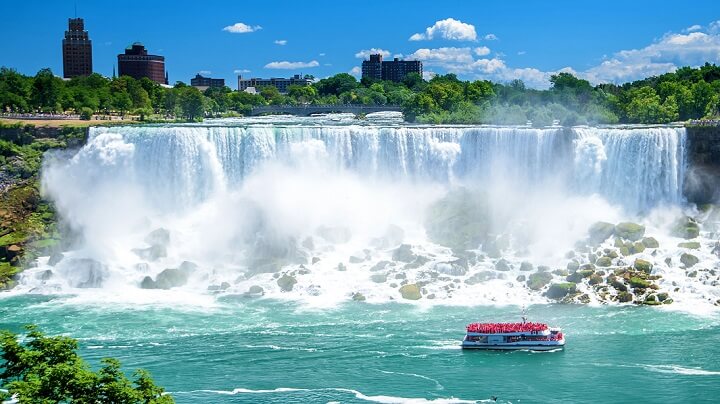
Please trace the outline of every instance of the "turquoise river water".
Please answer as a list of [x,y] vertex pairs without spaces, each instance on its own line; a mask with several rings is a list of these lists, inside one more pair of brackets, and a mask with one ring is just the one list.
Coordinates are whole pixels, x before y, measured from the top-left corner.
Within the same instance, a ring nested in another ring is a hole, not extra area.
[[462,351],[458,347],[466,323],[476,319],[515,320],[519,307],[461,307],[439,306],[427,308],[395,303],[376,305],[351,302],[333,309],[306,309],[292,302],[226,298],[209,307],[188,310],[179,307],[103,305],[76,302],[72,296],[23,296],[2,299],[0,306],[0,327],[20,331],[23,323],[34,322],[50,333],[64,333],[80,339],[82,355],[96,366],[101,357],[112,356],[121,359],[126,369],[145,368],[181,403],[204,402],[252,403],[337,402],[482,402],[497,396],[498,402],[712,402],[720,393],[720,319],[646,307],[591,307],[575,305],[538,305],[530,307],[531,319],[563,327],[569,342],[564,352],[539,353]]

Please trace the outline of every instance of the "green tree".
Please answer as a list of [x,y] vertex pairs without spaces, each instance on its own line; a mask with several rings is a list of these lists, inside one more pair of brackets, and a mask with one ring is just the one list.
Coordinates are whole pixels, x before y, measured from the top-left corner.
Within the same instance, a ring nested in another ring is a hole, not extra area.
[[[28,334],[25,344],[18,343],[18,336],[8,331],[0,331],[0,344],[2,364],[0,376],[0,384],[12,395],[16,396],[21,403],[53,403],[66,402],[89,403],[156,404],[169,404],[175,401],[153,382],[148,373],[141,370],[135,371],[134,380],[129,380],[121,370],[120,362],[115,359],[107,358],[102,360],[103,367],[97,372],[93,372],[90,367],[77,353],[78,344],[76,340],[65,336],[47,337],[34,326],[27,326]],[[6,395],[2,399],[10,398]]]
[[35,107],[47,111],[58,112],[60,108],[59,102],[62,95],[63,87],[63,83],[61,79],[54,76],[51,70],[47,68],[40,70],[36,75],[33,82],[33,103]]
[[189,120],[194,120],[203,118],[206,110],[206,99],[198,89],[188,86],[187,86],[176,89],[178,92],[178,104],[184,117]]

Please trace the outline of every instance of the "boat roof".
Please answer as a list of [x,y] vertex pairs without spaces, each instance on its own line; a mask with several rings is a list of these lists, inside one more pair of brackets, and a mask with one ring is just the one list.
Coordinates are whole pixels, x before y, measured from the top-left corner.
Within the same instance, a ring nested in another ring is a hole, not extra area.
[[540,332],[548,330],[548,325],[544,323],[523,322],[521,323],[472,323],[467,326],[467,332],[488,334],[501,333],[537,332]]

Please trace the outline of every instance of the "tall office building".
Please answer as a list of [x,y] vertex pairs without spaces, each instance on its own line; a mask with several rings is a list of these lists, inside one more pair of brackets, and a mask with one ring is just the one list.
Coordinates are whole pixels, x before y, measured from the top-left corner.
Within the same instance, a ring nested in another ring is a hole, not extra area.
[[381,54],[370,55],[370,60],[363,61],[362,66],[362,77],[380,80],[386,80],[398,82],[402,81],[408,73],[419,73],[422,77],[423,69],[423,65],[421,61],[408,61],[395,58],[391,61],[384,61]]
[[118,73],[120,77],[126,75],[136,79],[140,79],[146,77],[160,84],[167,84],[167,75],[165,71],[165,60],[163,56],[153,55],[149,55],[144,46],[140,43],[133,43],[131,46],[126,48],[124,54],[118,54]]
[[68,31],[65,31],[65,36],[62,42],[63,54],[63,77],[67,78],[71,78],[79,76],[87,76],[92,74],[92,44],[87,32],[84,28],[84,20],[81,18],[69,18]]

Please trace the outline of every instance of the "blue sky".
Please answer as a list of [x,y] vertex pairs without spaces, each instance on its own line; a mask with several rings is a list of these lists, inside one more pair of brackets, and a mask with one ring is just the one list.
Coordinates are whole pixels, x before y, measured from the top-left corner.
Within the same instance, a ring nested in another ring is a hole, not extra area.
[[685,65],[698,65],[707,61],[720,64],[720,0],[664,1],[659,0],[589,1],[411,1],[375,0],[346,2],[318,0],[294,1],[139,1],[105,2],[85,0],[51,1],[0,1],[3,12],[0,21],[0,65],[12,67],[26,74],[33,74],[42,67],[49,67],[57,74],[62,74],[61,42],[68,18],[73,16],[76,3],[79,17],[83,17],[93,43],[94,71],[110,76],[118,54],[131,42],[140,41],[153,53],[164,55],[171,82],[188,80],[198,72],[224,79],[230,87],[235,88],[237,74],[256,77],[280,77],[300,73],[324,77],[341,72],[357,72],[365,50],[380,49],[389,57],[396,55],[423,60],[427,74],[453,72],[464,78],[503,81],[519,78],[536,87],[545,87],[550,73],[567,70],[596,82],[622,82],[664,72]]

